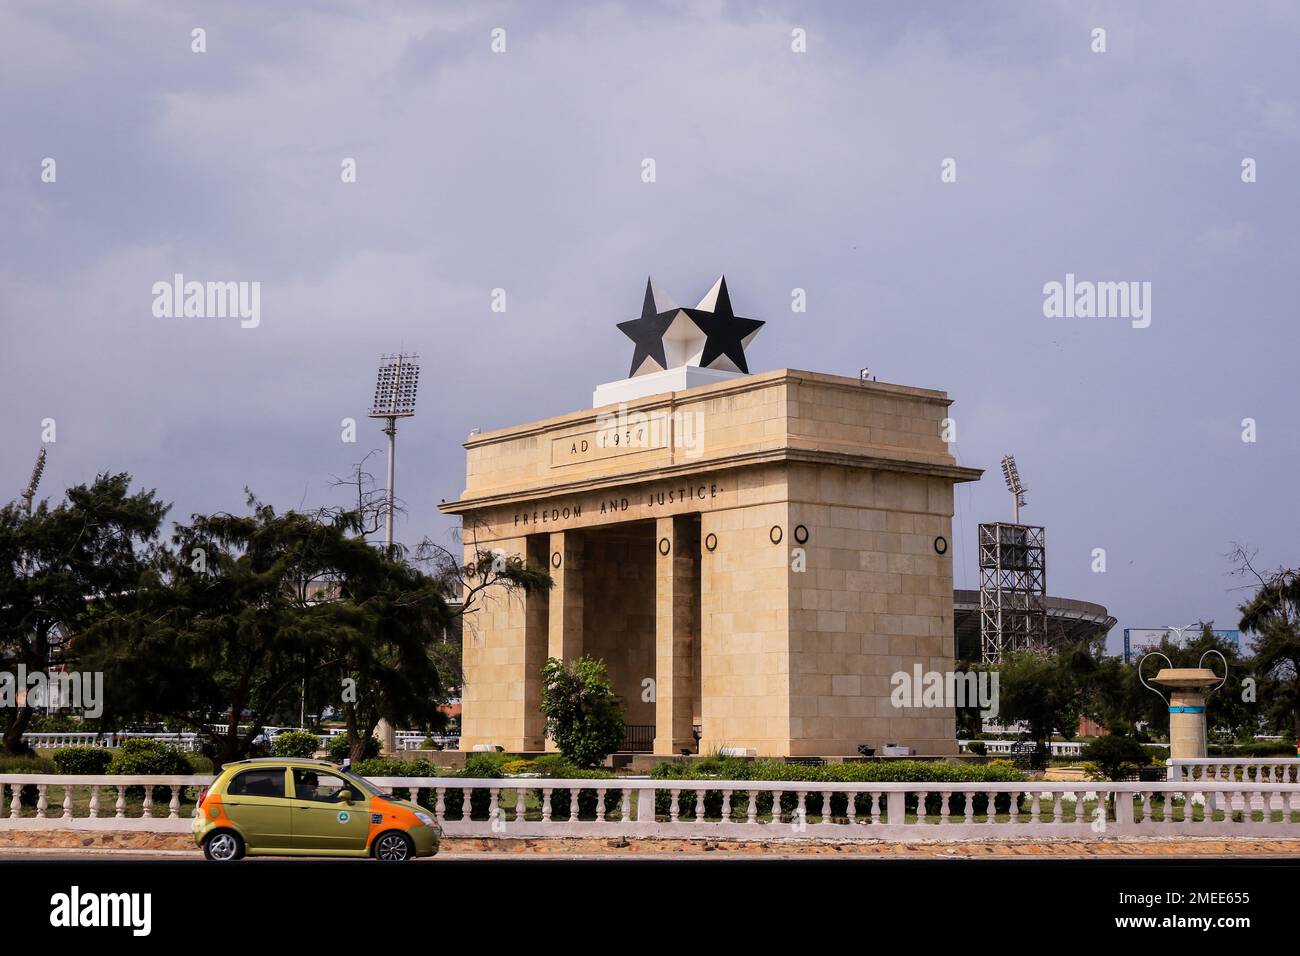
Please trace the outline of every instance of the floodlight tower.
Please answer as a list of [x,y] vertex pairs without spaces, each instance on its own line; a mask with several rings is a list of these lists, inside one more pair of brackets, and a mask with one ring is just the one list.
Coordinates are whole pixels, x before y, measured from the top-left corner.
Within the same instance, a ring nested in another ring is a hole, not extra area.
[[1019,525],[1019,509],[1026,504],[1025,497],[1026,490],[1022,483],[1015,460],[1013,455],[1008,454],[1001,459],[1001,466],[1006,485],[1013,497],[1014,523]]
[[388,447],[385,537],[386,550],[391,554],[393,547],[395,444],[397,418],[414,416],[419,376],[418,355],[402,353],[381,356],[372,408],[369,417],[385,419],[386,424],[383,430],[389,440]]
[[25,517],[30,518],[33,501],[44,471],[46,458],[46,449],[41,447],[28,485],[24,490],[21,496]]

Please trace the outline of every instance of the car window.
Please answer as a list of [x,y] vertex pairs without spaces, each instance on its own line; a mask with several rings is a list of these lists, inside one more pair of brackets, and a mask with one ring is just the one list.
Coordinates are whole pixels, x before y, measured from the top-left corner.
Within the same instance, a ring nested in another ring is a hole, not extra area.
[[285,786],[284,767],[244,771],[233,778],[227,786],[226,793],[232,796],[236,795],[285,798]]
[[358,793],[356,785],[335,774],[304,768],[296,768],[293,772],[296,799],[327,803],[339,803],[339,793],[345,789],[351,792],[354,799],[362,795]]

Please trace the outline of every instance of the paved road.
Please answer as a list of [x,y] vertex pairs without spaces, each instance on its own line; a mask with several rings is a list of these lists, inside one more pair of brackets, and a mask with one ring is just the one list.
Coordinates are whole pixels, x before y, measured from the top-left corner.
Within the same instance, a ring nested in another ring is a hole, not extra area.
[[[721,861],[758,863],[796,860],[811,861],[846,860],[881,861],[926,859],[915,853],[886,853],[819,855],[772,852],[753,854],[686,851],[669,853],[639,852],[634,854],[557,852],[523,853],[447,852],[413,861],[418,864],[499,862],[544,864],[548,860],[609,862],[650,860],[657,861]],[[196,851],[168,850],[126,850],[39,848],[0,849],[0,871],[6,861],[138,861],[171,862],[202,861],[202,854]],[[1228,858],[1237,860],[1295,858],[1296,854],[1279,854],[1275,852],[1232,852],[1225,854],[1134,854],[1109,853],[1102,855],[1085,852],[1039,855],[1019,853],[940,853],[928,854],[928,859],[967,860],[1084,860],[1117,859],[1164,861],[1181,857],[1187,859]],[[312,863],[335,864],[371,864],[365,859],[310,858]],[[287,860],[302,861],[300,857],[249,857],[243,862],[255,864]]]

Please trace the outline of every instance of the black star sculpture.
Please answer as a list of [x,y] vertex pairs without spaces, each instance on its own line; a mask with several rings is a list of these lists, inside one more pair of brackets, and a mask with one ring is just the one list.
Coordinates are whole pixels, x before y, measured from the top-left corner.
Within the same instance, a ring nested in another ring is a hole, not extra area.
[[641,318],[620,323],[616,327],[635,343],[634,353],[629,377],[634,376],[647,358],[654,360],[662,370],[667,368],[663,337],[680,310],[676,306],[666,311],[658,312],[651,280],[648,278]]
[[743,349],[765,323],[763,321],[735,316],[723,276],[715,287],[717,293],[711,309],[702,308],[709,300],[708,294],[696,309],[683,309],[705,335],[706,339],[699,364],[703,367],[711,367],[712,363],[723,356],[729,359],[740,372],[749,373]]

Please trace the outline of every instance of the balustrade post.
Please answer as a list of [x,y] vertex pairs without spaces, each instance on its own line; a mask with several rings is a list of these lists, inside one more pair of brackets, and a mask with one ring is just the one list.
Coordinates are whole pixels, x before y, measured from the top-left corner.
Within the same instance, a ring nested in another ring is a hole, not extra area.
[[70,784],[64,784],[64,798],[62,806],[62,819],[72,819],[73,815],[73,786]]
[[579,792],[578,788],[570,788],[569,793],[569,804],[567,822],[577,822],[578,818],[578,800]]
[[435,790],[435,797],[434,816],[436,822],[442,822],[445,818],[445,796],[446,788],[438,786]]
[[678,822],[679,810],[678,804],[680,789],[670,789],[671,796],[669,822],[674,824]]
[[178,784],[171,787],[171,799],[169,803],[169,810],[168,819],[178,819],[180,806],[180,792],[181,788]]
[[[828,791],[821,792],[822,800],[821,824],[824,826],[833,824],[831,808],[831,804],[833,793]],[[853,794],[849,792],[848,797],[851,802]],[[850,820],[852,814],[850,806]]]
[[516,787],[516,796],[514,812],[514,822],[520,823],[525,821],[526,788],[522,786]]
[[45,818],[48,805],[47,796],[48,784],[37,784],[38,792],[38,798],[36,816],[38,818]]
[[902,826],[906,824],[905,813],[906,791],[889,791],[887,795],[887,804],[888,826]]
[[551,812],[552,808],[551,804],[552,788],[542,788],[542,822],[547,823],[551,822]]
[[21,817],[21,794],[22,784],[16,784],[12,786],[12,799],[10,805],[10,818],[15,819]]
[[723,799],[721,813],[721,821],[723,824],[730,822],[731,810],[732,792],[730,789],[722,790],[722,795]]
[[1116,791],[1113,796],[1115,808],[1115,822],[1117,830],[1124,831],[1132,828],[1134,823],[1134,793],[1127,791]]
[[142,812],[142,818],[151,818],[153,814],[153,786],[146,785],[144,788],[144,794]]
[[118,785],[117,788],[118,793],[115,805],[115,818],[125,818],[126,801],[125,797],[126,785]]
[[596,822],[601,823],[605,822],[605,800],[606,788],[597,788],[597,795]]
[[749,824],[757,824],[757,792],[751,789],[747,793],[747,813],[746,822]]

